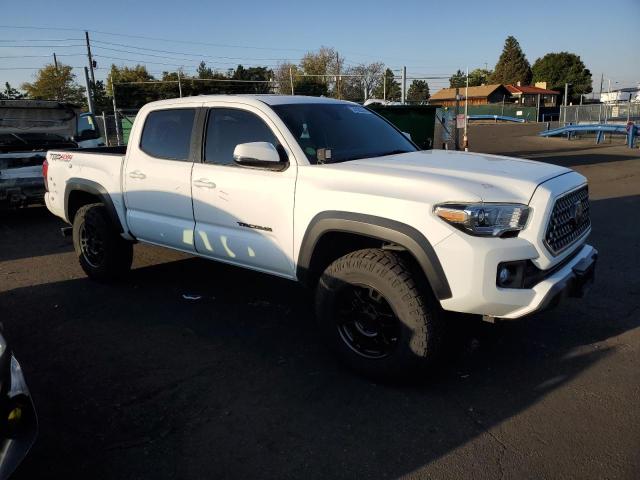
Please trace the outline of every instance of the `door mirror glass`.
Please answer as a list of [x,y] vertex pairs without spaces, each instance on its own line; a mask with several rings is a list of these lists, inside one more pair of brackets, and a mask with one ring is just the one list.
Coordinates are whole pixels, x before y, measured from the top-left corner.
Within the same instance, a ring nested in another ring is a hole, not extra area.
[[243,166],[248,166],[260,168],[280,169],[286,166],[280,159],[279,153],[272,143],[266,142],[250,142],[236,145],[233,152],[233,158],[236,163]]

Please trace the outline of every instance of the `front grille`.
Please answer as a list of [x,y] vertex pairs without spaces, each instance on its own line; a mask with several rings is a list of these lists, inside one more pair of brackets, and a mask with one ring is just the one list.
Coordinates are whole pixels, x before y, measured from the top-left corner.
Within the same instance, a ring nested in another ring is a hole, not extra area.
[[552,254],[556,255],[566,249],[587,232],[591,225],[588,192],[588,187],[586,186],[564,195],[556,200],[549,222],[545,238],[545,243],[547,247]]

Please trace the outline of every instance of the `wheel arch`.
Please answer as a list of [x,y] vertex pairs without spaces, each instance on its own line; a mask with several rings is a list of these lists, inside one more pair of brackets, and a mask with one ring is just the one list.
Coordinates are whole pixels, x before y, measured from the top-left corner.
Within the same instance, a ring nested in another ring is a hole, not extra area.
[[104,205],[109,217],[120,233],[125,232],[119,218],[114,204],[108,192],[103,186],[96,182],[90,180],[77,178],[72,178],[67,183],[65,189],[64,206],[65,216],[70,223],[73,223],[73,219],[80,208],[85,205],[97,201]]
[[443,269],[433,247],[425,236],[416,229],[406,224],[393,220],[372,215],[339,211],[326,211],[318,214],[311,220],[303,237],[298,255],[297,272],[297,277],[303,284],[310,285],[321,275],[317,267],[317,256],[323,253],[318,251],[318,247],[326,236],[338,232],[343,234],[360,236],[371,241],[386,243],[399,246],[411,255],[423,272],[437,299],[442,300],[452,297],[450,288]]

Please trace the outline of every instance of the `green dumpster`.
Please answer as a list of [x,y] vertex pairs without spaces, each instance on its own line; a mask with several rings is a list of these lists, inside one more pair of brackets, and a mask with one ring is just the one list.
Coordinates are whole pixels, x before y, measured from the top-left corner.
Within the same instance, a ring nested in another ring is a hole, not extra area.
[[409,133],[413,142],[424,150],[433,148],[435,120],[437,106],[427,105],[389,105],[371,104],[366,107],[382,116],[403,132]]

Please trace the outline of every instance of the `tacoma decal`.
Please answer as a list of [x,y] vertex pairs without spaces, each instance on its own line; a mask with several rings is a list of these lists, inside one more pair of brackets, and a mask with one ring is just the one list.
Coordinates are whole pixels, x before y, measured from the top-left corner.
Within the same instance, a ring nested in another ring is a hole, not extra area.
[[254,229],[271,232],[273,228],[262,226],[249,224],[242,222],[237,222],[239,226]]

